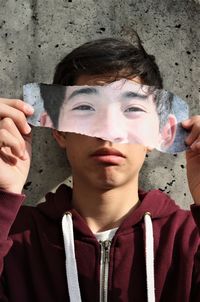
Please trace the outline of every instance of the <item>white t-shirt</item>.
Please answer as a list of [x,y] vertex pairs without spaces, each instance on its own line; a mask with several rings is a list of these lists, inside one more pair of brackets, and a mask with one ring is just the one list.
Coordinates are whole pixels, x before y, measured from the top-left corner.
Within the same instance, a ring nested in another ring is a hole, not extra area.
[[109,240],[111,241],[115,234],[118,229],[118,227],[111,229],[101,232],[94,233],[95,237],[96,237],[97,241],[104,241]]

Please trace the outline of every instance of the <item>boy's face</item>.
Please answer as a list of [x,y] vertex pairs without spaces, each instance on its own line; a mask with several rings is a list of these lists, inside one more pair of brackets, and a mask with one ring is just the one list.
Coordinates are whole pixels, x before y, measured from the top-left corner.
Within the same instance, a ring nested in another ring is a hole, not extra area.
[[130,80],[121,79],[113,82],[108,85],[98,86],[93,79],[93,86],[90,80],[90,85],[68,86],[66,92],[65,100],[61,108],[58,126],[58,130],[78,133],[99,138],[116,143],[125,143],[142,144],[152,148],[160,146],[161,138],[159,127],[159,118],[157,113],[153,94],[150,94],[148,86],[141,85]]
[[[114,143],[107,140],[73,133],[64,133],[54,130],[54,135],[60,146],[66,149],[68,159],[70,163],[74,180],[81,179],[83,182],[92,184],[97,188],[103,190],[110,189],[124,185],[138,179],[138,175],[144,161],[147,150],[147,148],[139,144],[126,144]],[[109,78],[90,76],[81,76],[76,83],[76,85],[90,85],[88,86],[102,85],[108,82]],[[159,122],[155,109],[154,122],[156,125],[157,131],[159,131]],[[140,78],[134,78],[135,82],[140,83]]]

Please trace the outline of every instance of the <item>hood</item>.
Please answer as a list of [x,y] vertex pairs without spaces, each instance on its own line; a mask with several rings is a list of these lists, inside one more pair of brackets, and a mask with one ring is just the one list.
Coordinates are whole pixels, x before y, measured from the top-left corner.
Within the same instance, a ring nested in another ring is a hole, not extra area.
[[175,204],[175,201],[171,199],[168,195],[164,193],[159,190],[152,190],[147,192],[140,190],[139,191],[139,195],[140,205],[125,219],[120,228],[121,230],[126,229],[142,221],[143,221],[144,216],[146,213],[150,213],[151,217],[152,220],[157,219],[163,218],[169,216],[173,214],[181,208],[179,206]]
[[[76,261],[74,241],[74,228],[78,231],[80,235],[93,236],[92,232],[91,232],[81,216],[72,208],[72,190],[65,185],[61,185],[57,190],[56,193],[48,193],[46,196],[46,202],[38,205],[38,210],[53,220],[62,219],[62,227],[66,260],[65,262],[69,293],[70,302],[81,302],[81,296],[78,278],[78,273]],[[156,189],[148,192],[139,191],[140,204],[135,210],[131,212],[121,225],[118,231],[122,232],[142,221],[144,221],[144,234],[146,274],[147,298],[148,302],[155,302],[154,265],[154,244],[152,220],[161,218],[172,215],[174,213],[179,210],[179,207],[165,194]]]
[[[170,197],[164,193],[158,190],[153,190],[146,192],[139,190],[139,197],[141,202],[139,206],[132,212],[130,214],[121,225],[120,230],[134,225],[143,220],[144,214],[147,212],[151,213],[151,219],[157,219],[162,218],[170,215],[174,213],[180,209]],[[83,220],[76,210],[73,209],[72,202],[72,189],[64,184],[61,184],[55,193],[51,193],[51,192],[46,195],[46,202],[42,203],[37,206],[38,210],[51,219],[56,220],[61,220],[65,212],[70,211],[72,214],[74,220]]]
[[37,206],[38,210],[44,214],[46,216],[51,219],[56,220],[61,219],[63,215],[66,211],[71,211],[72,209],[72,189],[64,184],[61,184],[58,188],[55,193],[51,192],[47,193],[45,196],[45,202],[39,203]]

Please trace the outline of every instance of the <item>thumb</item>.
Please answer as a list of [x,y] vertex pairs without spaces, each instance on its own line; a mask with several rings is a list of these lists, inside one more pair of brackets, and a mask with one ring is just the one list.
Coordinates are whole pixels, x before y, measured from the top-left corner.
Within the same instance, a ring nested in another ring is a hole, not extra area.
[[189,119],[182,121],[181,123],[183,127],[183,128],[187,129],[191,128],[193,124],[193,120],[189,118]]

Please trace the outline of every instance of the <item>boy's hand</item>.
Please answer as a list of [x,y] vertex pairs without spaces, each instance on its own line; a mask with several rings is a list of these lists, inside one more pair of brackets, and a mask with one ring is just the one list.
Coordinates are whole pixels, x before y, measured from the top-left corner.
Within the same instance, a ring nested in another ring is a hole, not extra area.
[[30,166],[31,150],[31,129],[26,120],[26,116],[31,115],[34,111],[32,107],[26,104],[22,100],[0,98],[0,189],[11,192],[16,193],[21,193],[29,171]]
[[186,129],[190,131],[190,133],[186,139],[186,143],[190,148],[186,153],[187,173],[188,183],[194,202],[198,205],[200,205],[200,115],[195,115],[197,116],[194,116],[189,119],[182,122],[182,126]]

